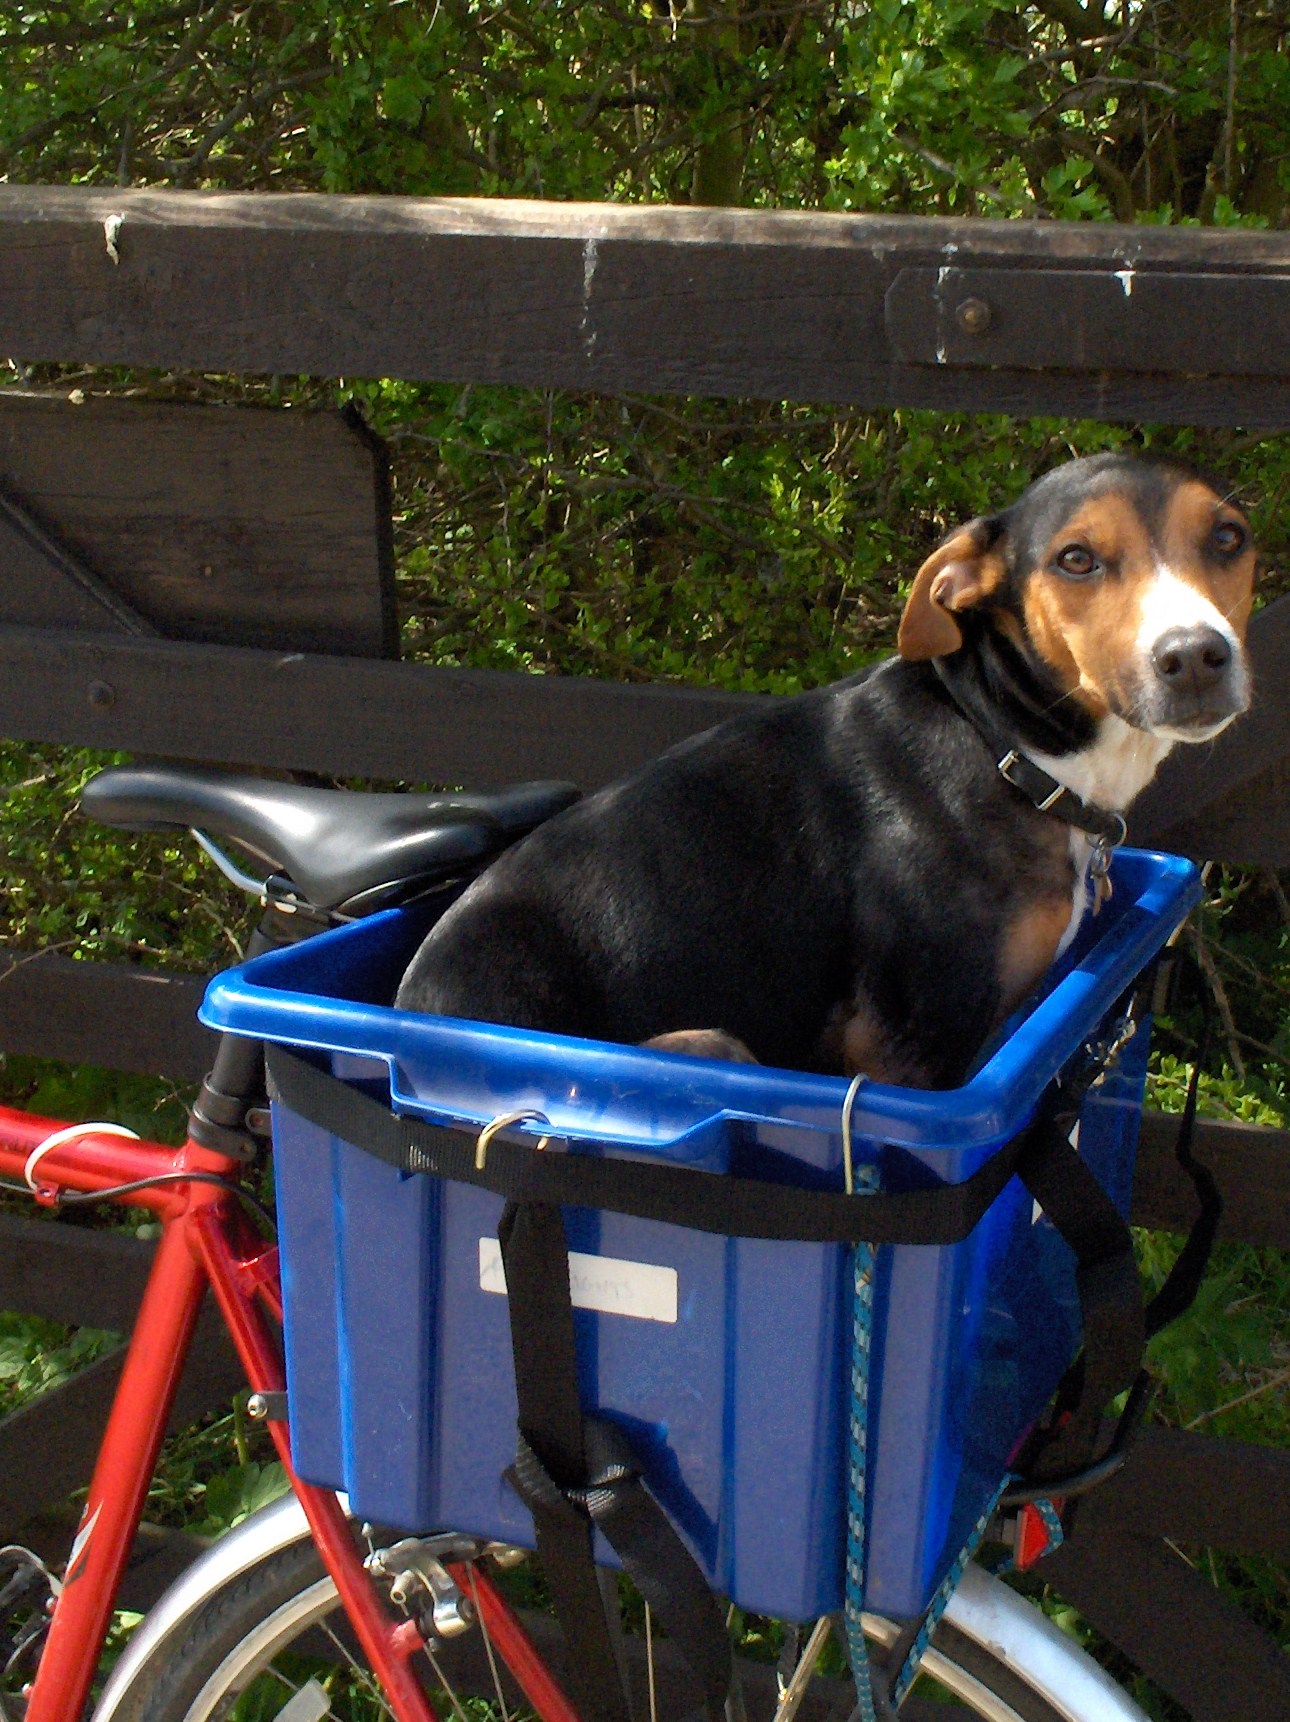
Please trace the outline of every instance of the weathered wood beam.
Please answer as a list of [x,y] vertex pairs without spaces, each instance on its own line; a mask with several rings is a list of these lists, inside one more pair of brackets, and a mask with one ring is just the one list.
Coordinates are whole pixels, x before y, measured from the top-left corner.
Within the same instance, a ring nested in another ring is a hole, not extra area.
[[[1212,1171],[1225,1203],[1219,1236],[1253,1245],[1290,1249],[1290,1131],[1204,1119],[1197,1121],[1194,1145],[1196,1154]],[[1186,1233],[1197,1214],[1194,1186],[1173,1157],[1179,1121],[1177,1116],[1148,1111],[1143,1114],[1131,1217],[1136,1225]]]
[[[117,1608],[145,1614],[172,1583],[203,1551],[211,1540],[176,1529],[144,1522],[139,1528],[115,1601]],[[66,1564],[76,1528],[77,1512],[64,1509],[41,1514],[22,1527],[22,1541],[56,1571]]]
[[289,412],[89,396],[76,404],[64,393],[38,393],[0,389],[0,492],[22,511],[8,529],[0,511],[0,624],[153,633],[170,638],[379,657],[398,656],[388,474],[384,446],[356,419],[337,412]]
[[[680,739],[771,697],[676,685],[625,685],[580,678],[384,663],[341,657],[167,641],[116,639],[95,633],[0,626],[0,732],[27,740],[136,750],[176,757],[381,777],[481,785],[538,776],[566,776],[592,789],[634,768]],[[1282,766],[1290,709],[1290,599],[1279,601],[1258,617],[1250,638],[1258,691],[1253,710],[1209,747],[1177,749],[1134,815],[1130,840],[1165,847],[1183,838],[1205,840],[1199,852],[1211,858],[1245,859],[1224,847],[1222,821],[1205,813]]]
[[216,1036],[197,1023],[196,1012],[206,982],[202,977],[147,969],[131,965],[77,961],[58,952],[31,952],[0,944],[0,1051],[162,1076],[178,1081],[199,1082],[211,1065]]
[[1070,1539],[1042,1562],[1037,1572],[1184,1709],[1195,1722],[1282,1722],[1290,1712],[1290,1659],[1203,1574],[1163,1540],[1102,1525],[1085,1531],[1081,1516]]
[[1078,1511],[1081,1528],[1110,1527],[1133,1533],[1163,1537],[1190,1547],[1212,1545],[1230,1553],[1290,1562],[1290,1451],[1210,1437],[1180,1429],[1148,1427],[1140,1432],[1122,1469],[1089,1495]]
[[683,686],[619,685],[595,680],[416,665],[176,642],[124,640],[84,633],[0,627],[0,733],[20,739],[132,750],[181,758],[478,786],[541,777],[568,778],[588,788],[609,781],[682,739],[746,707],[758,697]]
[[1290,424],[1290,237],[1284,234],[1083,224],[463,200],[0,186],[0,350],[25,360],[473,381],[883,405],[1267,426]]
[[0,1536],[9,1542],[32,1516],[56,1504],[88,1478],[124,1362],[124,1349],[119,1347],[103,1355],[71,1377],[0,1420]]
[[72,556],[2,489],[0,489],[0,618],[7,623],[46,628],[67,626],[94,631],[152,637],[157,631],[89,568]]
[[123,1332],[131,1328],[151,1263],[154,1245],[126,1233],[75,1226],[0,1212],[0,1308],[76,1326],[85,1325]]
[[[197,1023],[195,1014],[205,985],[203,977],[140,969],[130,965],[75,961],[56,953],[27,953],[0,946],[0,1050],[157,1074],[197,1082],[209,1067],[215,1037]],[[1290,1131],[1202,1119],[1196,1126],[1196,1150],[1213,1172],[1225,1199],[1222,1236],[1258,1245],[1290,1249]],[[1137,1225],[1183,1232],[1189,1228],[1197,1210],[1193,1187],[1174,1159],[1177,1117],[1148,1111],[1143,1115],[1132,1218]],[[35,1285],[43,1272],[31,1253],[48,1229],[38,1226],[21,1248],[7,1249],[5,1221],[0,1217],[0,1307],[4,1307],[4,1287],[16,1274]],[[53,1297],[57,1275],[46,1288]]]
[[[0,1540],[10,1541],[28,1520],[58,1504],[73,1490],[89,1482],[125,1357],[125,1347],[118,1347],[0,1421]],[[167,1428],[172,1432],[229,1403],[233,1394],[245,1384],[245,1377],[213,1304],[209,1301],[198,1324]]]

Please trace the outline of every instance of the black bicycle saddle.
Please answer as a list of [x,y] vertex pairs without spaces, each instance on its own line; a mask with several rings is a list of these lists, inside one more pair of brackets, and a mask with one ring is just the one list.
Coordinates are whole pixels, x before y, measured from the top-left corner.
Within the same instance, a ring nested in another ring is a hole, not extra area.
[[290,881],[304,899],[320,909],[333,909],[397,885],[432,881],[489,858],[580,796],[575,785],[561,782],[527,782],[493,792],[441,795],[354,792],[322,789],[207,768],[158,764],[111,768],[94,777],[82,790],[81,807],[88,816],[107,825],[129,829],[192,828],[237,842]]

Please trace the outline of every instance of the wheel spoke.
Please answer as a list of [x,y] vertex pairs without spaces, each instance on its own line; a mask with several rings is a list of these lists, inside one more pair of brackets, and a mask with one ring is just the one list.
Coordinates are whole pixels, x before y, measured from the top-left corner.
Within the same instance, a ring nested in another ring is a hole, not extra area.
[[467,1566],[467,1573],[476,1619],[480,1628],[498,1705],[501,1713],[501,1722],[510,1722],[509,1713],[502,1687],[493,1647],[485,1616],[480,1608],[475,1577],[474,1564]]
[[793,1722],[807,1691],[808,1686],[830,1634],[832,1624],[826,1615],[817,1620],[797,1663],[794,1673],[783,1691],[772,1722]]
[[343,1660],[369,1697],[379,1705],[381,1714],[392,1719],[394,1715],[372,1675],[354,1656],[328,1621],[322,1621],[322,1630],[337,1649]]
[[[152,1722],[211,1722],[233,1715],[276,1716],[278,1722],[391,1722],[393,1711],[358,1657],[336,1591],[311,1548],[291,1546],[266,1559],[252,1578],[213,1592],[194,1616],[194,1631],[165,1640],[134,1676],[132,1716],[146,1714]],[[1140,1709],[1038,1614],[996,1582],[966,1583],[961,1624],[943,1621],[907,1705],[911,1718],[959,1716],[977,1722],[1147,1722]],[[475,1681],[460,1692],[448,1681],[434,1642],[424,1645],[423,1679],[443,1693],[441,1714],[465,1722],[487,1715],[499,1722],[516,1722],[529,1711],[508,1706],[504,1656],[482,1625],[488,1675],[478,1663]],[[799,1704],[817,1676],[830,1625],[823,1619],[783,1658],[786,1683],[760,1714],[774,1712],[775,1722],[801,1722]],[[652,1722],[665,1695],[654,1688],[654,1620],[647,1610],[644,1636]],[[866,1615],[864,1629],[879,1650],[889,1647],[899,1631],[894,1623]],[[481,1575],[465,1563],[463,1585],[478,1609]]]
[[423,1647],[425,1655],[441,1688],[447,1697],[454,1713],[460,1722],[471,1722],[459,1697],[448,1679],[429,1642],[426,1642]]
[[650,1604],[646,1601],[644,1611],[644,1621],[646,1645],[646,1666],[647,1672],[649,1716],[650,1722],[657,1722],[657,1702],[655,1672],[653,1649],[652,1614]]

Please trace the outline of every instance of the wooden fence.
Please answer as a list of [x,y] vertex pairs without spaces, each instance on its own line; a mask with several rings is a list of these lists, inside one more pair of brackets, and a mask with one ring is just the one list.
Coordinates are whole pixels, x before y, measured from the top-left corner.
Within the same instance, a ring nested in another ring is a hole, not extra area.
[[[0,186],[0,352],[19,360],[267,373],[378,376],[1154,421],[1276,430],[1290,425],[1290,236],[1249,232],[501,202],[162,193]],[[0,394],[0,735],[212,761],[479,785],[544,774],[597,786],[755,697],[425,666],[395,662],[388,492],[382,449],[355,423],[325,416]],[[1081,1508],[1072,1540],[1043,1569],[1055,1586],[1199,1722],[1273,1722],[1290,1714],[1290,1661],[1178,1551],[1195,1544],[1290,1561],[1290,1454],[1150,1429],[1122,1473]],[[1131,837],[1201,857],[1290,866],[1286,779],[1290,734],[1290,599],[1258,615],[1250,636],[1258,691],[1255,712],[1208,750],[1180,750],[1135,811]],[[191,1015],[201,987],[193,978],[0,950],[0,1048],[192,1079],[204,1071],[208,1040]],[[128,1328],[148,1246],[68,1225],[0,1216],[0,1306]],[[39,1518],[85,1475],[120,1359],[111,1356],[0,1424],[0,1539],[43,1536]],[[1199,1145],[1225,1192],[1225,1236],[1290,1249],[1290,1133],[1204,1123]],[[1170,1121],[1147,1115],[1133,1213],[1140,1224],[1178,1229],[1191,1220],[1190,1187],[1172,1165]],[[237,1375],[213,1327],[196,1354],[180,1416],[226,1399]],[[173,1546],[145,1538],[130,1599],[153,1595],[176,1560]]]

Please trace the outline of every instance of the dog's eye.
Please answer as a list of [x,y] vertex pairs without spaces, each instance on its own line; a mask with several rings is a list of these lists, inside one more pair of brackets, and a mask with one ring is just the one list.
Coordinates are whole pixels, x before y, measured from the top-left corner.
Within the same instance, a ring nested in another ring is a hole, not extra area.
[[1074,543],[1064,548],[1056,558],[1055,565],[1059,572],[1068,577],[1076,579],[1090,578],[1099,568],[1098,560],[1087,547]]
[[1232,555],[1243,549],[1247,541],[1247,532],[1238,522],[1228,520],[1219,522],[1214,528],[1211,535],[1211,542],[1222,555]]

